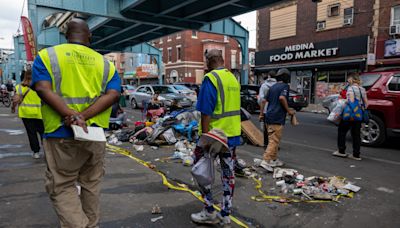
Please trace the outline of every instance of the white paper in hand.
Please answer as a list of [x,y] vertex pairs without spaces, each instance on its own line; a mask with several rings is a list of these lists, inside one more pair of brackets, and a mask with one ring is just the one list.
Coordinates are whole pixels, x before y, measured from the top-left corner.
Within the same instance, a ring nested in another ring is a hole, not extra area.
[[74,138],[75,140],[84,141],[91,141],[102,142],[106,142],[106,139],[105,134],[103,128],[97,127],[87,127],[88,131],[88,133],[85,132],[82,127],[75,125],[71,125],[72,128],[74,133]]

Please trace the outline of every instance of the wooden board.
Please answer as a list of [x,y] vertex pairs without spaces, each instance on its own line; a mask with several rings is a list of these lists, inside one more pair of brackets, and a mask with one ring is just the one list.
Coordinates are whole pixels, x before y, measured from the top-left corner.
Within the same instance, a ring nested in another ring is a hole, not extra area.
[[264,142],[263,133],[249,120],[245,121],[242,121],[241,124],[242,133],[245,134],[252,144],[258,146],[262,147],[264,144]]

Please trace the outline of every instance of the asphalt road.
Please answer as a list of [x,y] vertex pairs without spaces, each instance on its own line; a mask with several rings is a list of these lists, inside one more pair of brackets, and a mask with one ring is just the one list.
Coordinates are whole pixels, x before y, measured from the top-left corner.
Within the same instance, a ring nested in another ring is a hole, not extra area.
[[[279,156],[286,163],[285,167],[296,169],[306,176],[344,176],[362,188],[352,199],[344,198],[337,202],[310,204],[303,203],[293,204],[284,204],[251,201],[250,197],[257,194],[254,181],[244,178],[237,178],[235,193],[233,215],[253,227],[400,227],[400,181],[400,140],[393,140],[382,148],[370,148],[362,147],[362,161],[356,161],[334,157],[330,154],[336,149],[336,127],[327,122],[324,115],[309,113],[298,113],[298,118],[301,124],[296,127],[286,126]],[[190,214],[201,209],[201,203],[188,193],[171,190],[162,185],[161,178],[157,173],[126,157],[108,152],[106,159],[106,175],[104,179],[101,202],[102,210],[101,227],[197,227],[190,220]],[[43,177],[45,167],[43,160],[35,161],[30,157],[28,142],[21,121],[13,115],[9,115],[6,109],[0,107],[0,227],[57,227],[57,219],[45,192]],[[133,152],[134,156],[152,163],[172,180],[183,183],[195,188],[190,176],[190,169],[178,163],[163,163],[157,159],[172,155],[173,147],[167,147],[154,150],[146,146],[143,152]],[[238,156],[251,165],[254,158],[262,158],[263,149],[249,145],[238,147]],[[271,174],[262,174],[263,189],[269,193],[274,186]],[[155,204],[159,205],[163,212],[161,220],[153,223],[150,219],[156,217],[149,212]],[[216,177],[215,186],[216,199],[220,199],[221,187]],[[137,111],[129,111],[131,121],[137,120],[140,115]],[[121,146],[132,151],[132,145],[125,144]],[[252,120],[258,125],[255,115]],[[350,140],[347,147],[351,150]]]

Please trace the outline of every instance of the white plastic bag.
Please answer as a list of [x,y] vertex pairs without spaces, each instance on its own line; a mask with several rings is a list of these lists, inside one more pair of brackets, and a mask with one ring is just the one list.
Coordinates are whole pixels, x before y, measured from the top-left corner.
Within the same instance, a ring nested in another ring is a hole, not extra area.
[[208,152],[205,152],[204,156],[192,167],[192,171],[191,172],[194,178],[199,185],[204,187],[212,185],[214,181],[215,176],[214,172],[214,168],[213,159]]
[[347,100],[343,99],[339,99],[336,103],[336,105],[327,118],[327,120],[331,121],[332,122],[337,125],[339,124],[342,118],[342,115],[344,108],[347,104]]

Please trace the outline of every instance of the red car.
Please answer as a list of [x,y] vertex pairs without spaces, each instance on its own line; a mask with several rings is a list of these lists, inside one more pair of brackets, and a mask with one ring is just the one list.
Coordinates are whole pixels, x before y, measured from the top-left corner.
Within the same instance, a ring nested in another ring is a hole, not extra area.
[[370,111],[371,115],[370,122],[366,128],[364,125],[361,131],[362,143],[369,146],[378,146],[385,142],[388,137],[400,137],[400,69],[386,71],[377,69],[377,71],[362,74],[361,78],[363,86],[367,91],[367,95],[369,102],[368,110]]

